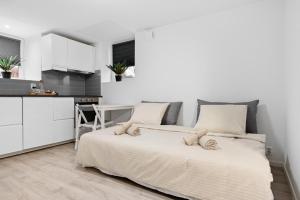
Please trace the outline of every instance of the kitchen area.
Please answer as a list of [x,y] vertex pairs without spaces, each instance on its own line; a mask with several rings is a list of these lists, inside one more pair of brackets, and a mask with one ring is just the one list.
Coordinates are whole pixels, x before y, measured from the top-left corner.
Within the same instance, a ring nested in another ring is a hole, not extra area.
[[[41,80],[28,80],[20,78],[0,78],[0,107],[1,111],[0,120],[0,158],[18,154],[34,150],[68,142],[73,141],[75,137],[74,133],[75,119],[74,108],[76,104],[99,104],[101,101],[101,76],[100,69],[96,69],[96,48],[92,45],[63,36],[51,33],[41,36],[41,53],[36,55],[40,57],[40,66]],[[20,58],[24,57],[24,62],[28,62],[25,51],[20,51]]]

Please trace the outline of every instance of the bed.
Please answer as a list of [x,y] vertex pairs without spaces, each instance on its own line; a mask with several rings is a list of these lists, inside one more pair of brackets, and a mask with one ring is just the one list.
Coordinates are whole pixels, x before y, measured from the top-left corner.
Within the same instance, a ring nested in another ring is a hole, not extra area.
[[76,159],[79,164],[84,167],[94,167],[107,174],[127,178],[142,185],[173,195],[190,199],[207,200],[269,200],[273,199],[271,188],[272,176],[268,160],[265,156],[265,144],[261,141],[264,135],[260,134],[253,134],[248,138],[239,138],[214,136],[220,148],[217,150],[205,150],[198,145],[190,146],[185,145],[182,138],[188,133],[177,131],[168,131],[161,129],[140,128],[140,135],[136,136],[131,136],[127,134],[117,136],[113,134],[117,126],[112,127],[89,133],[82,136],[80,141]]

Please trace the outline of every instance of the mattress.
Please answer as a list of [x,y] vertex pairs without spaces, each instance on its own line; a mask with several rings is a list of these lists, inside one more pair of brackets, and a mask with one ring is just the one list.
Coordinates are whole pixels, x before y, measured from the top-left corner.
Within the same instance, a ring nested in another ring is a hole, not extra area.
[[269,200],[273,199],[271,188],[272,176],[269,163],[264,152],[265,147],[263,143],[256,140],[244,138],[238,139],[227,137],[214,136],[220,148],[217,150],[205,150],[198,145],[190,146],[185,145],[182,138],[188,133],[177,131],[156,130],[144,128],[140,128],[140,136],[130,136],[126,134],[117,136],[112,133],[116,127],[109,128],[85,134],[81,138],[76,158],[77,162],[84,167],[94,167],[108,174],[125,177],[145,186],[174,195],[191,199],[208,200]]

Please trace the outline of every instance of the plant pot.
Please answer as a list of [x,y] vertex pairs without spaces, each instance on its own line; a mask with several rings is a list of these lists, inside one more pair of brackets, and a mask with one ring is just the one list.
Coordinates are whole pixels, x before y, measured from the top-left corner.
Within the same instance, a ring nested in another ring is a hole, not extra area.
[[11,72],[9,72],[3,71],[5,72],[1,72],[2,76],[2,78],[9,79],[11,78]]
[[122,80],[122,75],[115,75],[115,78],[117,82],[123,81]]

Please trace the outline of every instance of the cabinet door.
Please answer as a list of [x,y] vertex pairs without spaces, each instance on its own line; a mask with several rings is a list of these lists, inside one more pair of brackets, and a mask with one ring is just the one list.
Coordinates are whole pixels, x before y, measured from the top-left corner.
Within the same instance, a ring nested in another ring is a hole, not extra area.
[[22,138],[22,125],[13,125],[9,126],[4,126],[0,127],[0,155],[11,153],[15,152],[20,151],[23,149]]
[[0,114],[0,126],[14,125],[18,124],[22,124],[22,98],[16,97],[1,97],[0,100],[0,109],[2,114]]
[[87,51],[87,64],[86,68],[87,66],[86,71],[89,72],[94,73],[95,71],[95,47],[91,46],[88,46]]
[[66,68],[68,63],[67,62],[67,53],[68,49],[67,42],[68,40],[65,38],[57,35],[51,34],[52,44],[52,61],[53,67],[57,67]]
[[68,68],[74,70],[82,71],[87,72],[94,72],[95,58],[95,50],[93,46],[87,45],[76,41],[70,40],[68,40]]
[[67,119],[65,120],[61,120],[53,121],[53,138],[52,142],[54,143],[61,142],[74,139],[74,119]]
[[23,123],[24,149],[26,149],[40,146],[45,145],[52,143],[52,137],[53,129],[52,125],[53,117],[53,103],[52,98],[40,97],[24,97],[23,100]]
[[84,63],[85,57],[85,56],[81,43],[72,40],[68,40],[68,69],[83,71],[83,67],[84,68],[82,64]]
[[52,122],[53,128],[53,143],[66,141],[69,140],[74,139],[74,98],[53,98],[53,113],[54,111],[53,118],[53,124]]
[[53,119],[56,120],[70,119],[74,119],[74,98],[53,98]]
[[67,57],[67,53],[68,49],[67,42],[68,41],[66,38],[53,34],[49,34],[47,35],[42,37],[42,70],[45,71],[53,69],[64,71],[66,71],[68,62]]

